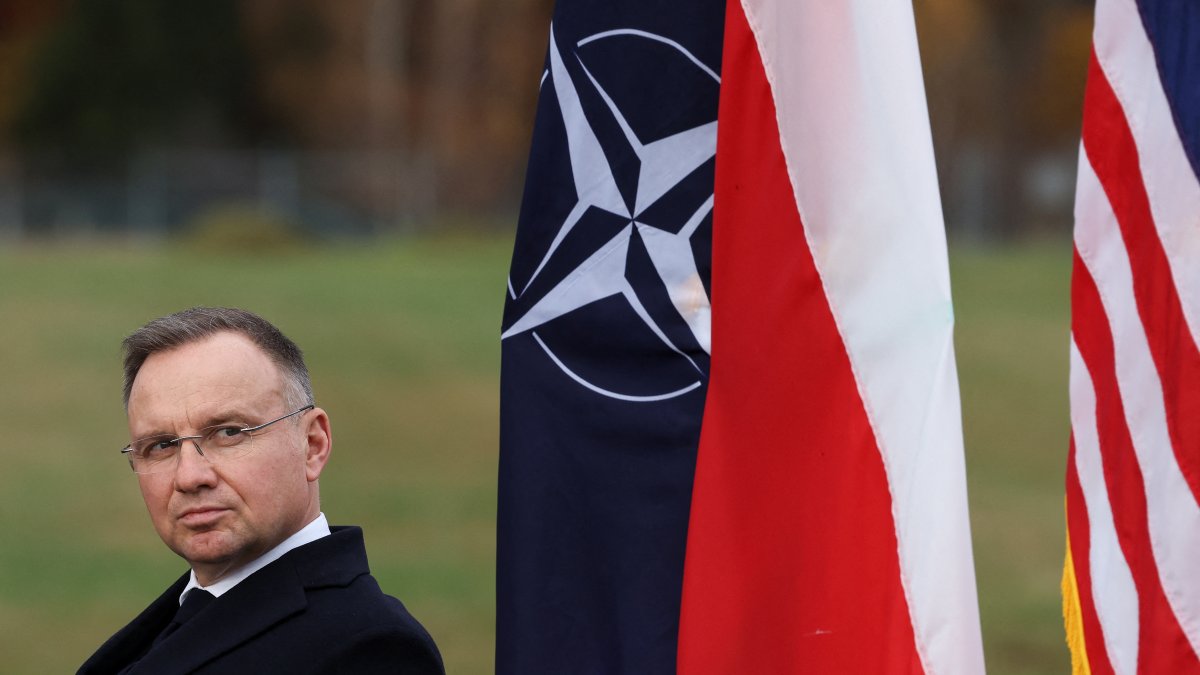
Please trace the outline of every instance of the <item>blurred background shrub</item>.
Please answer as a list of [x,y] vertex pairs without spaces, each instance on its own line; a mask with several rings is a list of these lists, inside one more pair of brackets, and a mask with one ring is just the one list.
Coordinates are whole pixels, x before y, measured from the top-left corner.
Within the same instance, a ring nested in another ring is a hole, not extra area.
[[182,243],[190,248],[206,252],[216,252],[257,254],[265,250],[280,252],[299,249],[308,241],[308,237],[297,225],[270,211],[253,204],[230,203],[211,207],[199,214],[187,225],[181,238]]

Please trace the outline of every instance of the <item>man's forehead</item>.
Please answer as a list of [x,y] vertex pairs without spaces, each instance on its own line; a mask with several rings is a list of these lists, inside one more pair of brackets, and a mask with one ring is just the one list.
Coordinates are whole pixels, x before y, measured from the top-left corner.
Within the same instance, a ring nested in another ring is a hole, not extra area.
[[269,405],[272,394],[282,393],[282,378],[278,367],[264,351],[243,335],[231,332],[224,332],[150,355],[143,364],[134,381],[130,397],[130,415],[149,407],[158,412],[169,412],[161,409],[182,406],[217,405],[232,399],[245,399]]

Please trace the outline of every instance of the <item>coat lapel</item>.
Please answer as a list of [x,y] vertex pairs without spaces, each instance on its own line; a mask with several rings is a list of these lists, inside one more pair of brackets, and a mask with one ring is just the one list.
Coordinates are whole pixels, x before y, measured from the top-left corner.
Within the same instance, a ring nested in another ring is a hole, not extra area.
[[263,568],[211,603],[207,608],[181,627],[157,648],[145,656],[138,665],[137,672],[156,673],[190,672],[246,642],[278,623],[304,610],[306,603],[303,586],[290,566],[274,564]]
[[[169,673],[190,672],[253,639],[273,626],[304,611],[307,606],[306,589],[347,584],[359,575],[369,573],[363,547],[361,529],[354,527],[335,527],[331,535],[296,549],[251,575],[217,599],[174,633],[156,649],[145,656],[135,670],[140,673]],[[186,576],[162,597],[174,600],[158,626],[158,630],[170,619],[178,605],[178,595],[187,580]],[[156,630],[150,634],[149,641],[157,634]],[[158,602],[142,614],[148,614]]]

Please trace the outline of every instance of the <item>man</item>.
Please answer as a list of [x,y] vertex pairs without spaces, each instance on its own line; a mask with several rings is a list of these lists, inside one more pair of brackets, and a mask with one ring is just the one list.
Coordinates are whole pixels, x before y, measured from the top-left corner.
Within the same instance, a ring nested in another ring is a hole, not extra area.
[[397,599],[384,595],[368,570],[362,532],[358,527],[329,527],[319,505],[318,479],[328,460],[332,443],[328,414],[315,405],[308,373],[299,348],[264,318],[238,309],[193,308],[150,322],[124,340],[124,398],[132,444],[125,448],[155,529],[169,548],[188,562],[192,569],[105,644],[81,668],[80,673],[444,673],[441,658],[431,638]]

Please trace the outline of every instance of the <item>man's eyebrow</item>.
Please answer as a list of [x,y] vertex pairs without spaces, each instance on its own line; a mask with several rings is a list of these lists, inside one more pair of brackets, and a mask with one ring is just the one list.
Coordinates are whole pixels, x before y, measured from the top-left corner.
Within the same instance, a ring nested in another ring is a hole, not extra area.
[[[231,410],[223,410],[204,416],[200,421],[196,428],[202,429],[232,422],[248,426],[252,425],[245,414]],[[175,437],[187,434],[180,434],[175,431],[155,430],[135,437],[135,440],[162,437]]]
[[160,437],[174,437],[175,433],[164,431],[152,431],[152,432],[136,436],[134,440],[141,440]]
[[206,428],[223,424],[234,422],[245,425],[249,425],[248,417],[242,412],[231,410],[222,410],[199,419],[198,428]]

